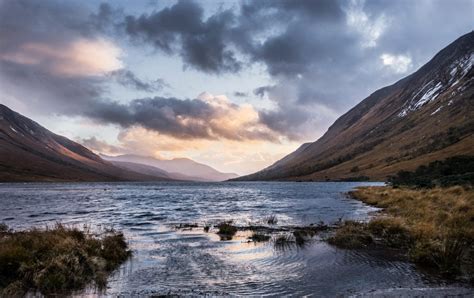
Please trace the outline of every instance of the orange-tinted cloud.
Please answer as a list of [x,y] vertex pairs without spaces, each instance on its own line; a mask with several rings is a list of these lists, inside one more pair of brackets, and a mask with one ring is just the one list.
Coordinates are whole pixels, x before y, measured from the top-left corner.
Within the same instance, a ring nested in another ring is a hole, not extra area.
[[6,52],[1,55],[0,59],[20,64],[35,65],[41,65],[55,75],[74,76],[87,76],[102,75],[108,72],[116,70],[123,66],[120,60],[121,50],[111,42],[103,39],[88,39],[82,38],[63,45],[42,43],[38,42],[30,42],[23,44],[13,52]]

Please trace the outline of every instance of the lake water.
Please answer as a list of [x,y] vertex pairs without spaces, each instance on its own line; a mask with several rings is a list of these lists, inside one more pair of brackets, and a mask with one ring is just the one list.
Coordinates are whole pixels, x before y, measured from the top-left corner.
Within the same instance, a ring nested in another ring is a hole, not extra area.
[[[276,247],[272,241],[256,244],[247,242],[248,233],[241,232],[231,241],[221,241],[212,228],[208,234],[201,227],[225,220],[233,220],[234,225],[267,224],[265,218],[274,214],[278,220],[277,226],[305,225],[322,222],[330,224],[342,219],[367,219],[375,209],[347,197],[346,192],[359,185],[370,185],[375,183],[242,183],[122,183],[0,184],[0,221],[15,229],[52,225],[58,221],[69,224],[112,227],[123,231],[133,251],[133,257],[110,277],[107,290],[100,295],[158,295],[162,294],[255,295],[313,295],[317,296],[352,295],[434,295],[459,294],[468,296],[474,294],[473,290],[465,285],[451,284],[419,271],[411,264],[386,252],[336,249],[317,237],[306,246]],[[197,223],[200,227],[192,229],[176,229],[176,224]],[[81,294],[99,295],[89,288]]]

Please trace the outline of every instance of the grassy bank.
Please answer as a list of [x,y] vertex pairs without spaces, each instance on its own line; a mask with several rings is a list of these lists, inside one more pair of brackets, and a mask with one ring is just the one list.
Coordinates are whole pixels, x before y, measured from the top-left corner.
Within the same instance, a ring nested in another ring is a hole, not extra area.
[[109,273],[115,269],[130,256],[130,252],[124,238],[123,234],[110,230],[105,232],[100,236],[96,236],[86,230],[80,230],[58,224],[52,228],[43,230],[35,229],[17,232],[10,230],[3,224],[0,228],[0,296],[20,296],[29,291],[38,291],[44,294],[66,294],[83,288],[91,283],[100,288],[104,287]]
[[380,187],[367,187],[359,188],[349,194],[354,198],[374,206],[384,208],[382,212],[368,223],[348,222],[341,226],[329,240],[331,244],[346,248],[366,247],[373,245],[383,245],[404,250],[411,260],[419,264],[431,267],[446,275],[474,277],[474,189],[458,187],[423,189],[419,190],[404,188]]

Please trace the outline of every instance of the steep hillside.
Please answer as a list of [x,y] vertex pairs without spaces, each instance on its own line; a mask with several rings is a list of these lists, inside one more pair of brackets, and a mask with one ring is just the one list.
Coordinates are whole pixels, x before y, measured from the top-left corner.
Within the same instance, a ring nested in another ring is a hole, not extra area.
[[23,116],[0,104],[0,182],[17,181],[109,181],[132,180],[154,180],[169,179],[145,175],[119,168],[104,160],[86,148],[62,136],[54,134],[35,122]]
[[313,143],[304,144],[296,151],[269,167],[257,173],[239,178],[238,180],[318,180],[361,179],[381,180],[401,170],[414,170],[419,166],[435,160],[442,160],[455,155],[474,155],[474,32],[470,32],[458,39],[441,51],[431,60],[416,72],[392,85],[376,91],[338,119],[319,140]]
[[112,156],[100,155],[105,159],[112,162],[125,162],[145,165],[154,167],[167,172],[169,177],[178,180],[207,181],[222,181],[238,177],[237,175],[232,173],[222,173],[209,166],[194,161],[186,158],[179,158],[168,160],[158,159],[151,157],[136,155],[128,155]]

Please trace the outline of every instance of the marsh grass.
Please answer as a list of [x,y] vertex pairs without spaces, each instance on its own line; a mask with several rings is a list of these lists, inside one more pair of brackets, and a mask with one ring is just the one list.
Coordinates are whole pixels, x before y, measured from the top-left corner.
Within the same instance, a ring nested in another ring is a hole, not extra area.
[[356,248],[362,248],[367,246],[373,243],[373,237],[368,231],[365,223],[362,223],[354,221],[347,221],[338,229],[337,229],[334,235],[328,239],[328,242],[341,248],[349,248],[347,249]]
[[255,242],[265,242],[270,240],[271,238],[270,236],[263,233],[257,232],[253,232],[252,236],[248,238],[252,241]]
[[292,233],[295,240],[296,244],[300,246],[304,245],[314,237],[316,233],[315,229],[312,227],[299,227],[301,228],[296,228]]
[[200,226],[196,223],[180,223],[180,224],[175,226],[176,229],[187,230],[191,230],[195,228],[197,228]]
[[411,260],[419,264],[435,268],[441,273],[450,276],[464,275],[473,280],[474,248],[474,189],[457,186],[448,188],[417,189],[382,187],[366,187],[360,188],[350,193],[353,197],[368,204],[379,207],[385,211],[368,223],[345,222],[329,240],[330,243],[342,247],[363,247],[375,242],[391,247],[404,249]]
[[274,245],[275,249],[283,251],[291,249],[296,246],[296,243],[294,238],[292,235],[285,233],[286,234],[281,234],[277,236],[274,240]]
[[276,215],[271,215],[266,218],[265,217],[265,222],[270,225],[276,225],[278,223],[278,219]]
[[294,248],[301,248],[307,245],[312,239],[316,233],[312,227],[297,227],[292,232],[288,232],[278,235],[274,240],[274,247],[279,250],[288,250]]
[[237,232],[237,227],[233,226],[231,222],[223,222],[217,225],[218,231],[218,235],[220,236],[221,240],[231,240],[233,237]]
[[89,227],[82,230],[57,224],[53,227],[42,230],[36,229],[15,232],[2,225],[0,232],[0,296],[20,296],[29,291],[38,292],[47,295],[64,295],[83,288],[89,284],[94,284],[99,288],[105,287],[108,274],[115,269],[131,255],[128,246],[122,233],[111,230],[104,231],[103,235],[97,236],[91,233]]

